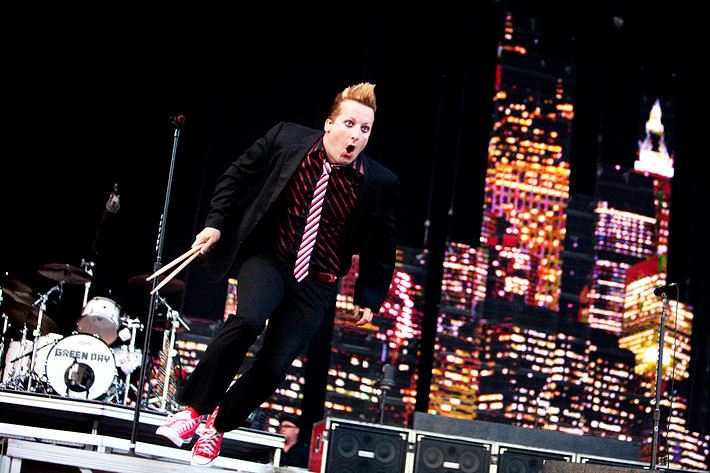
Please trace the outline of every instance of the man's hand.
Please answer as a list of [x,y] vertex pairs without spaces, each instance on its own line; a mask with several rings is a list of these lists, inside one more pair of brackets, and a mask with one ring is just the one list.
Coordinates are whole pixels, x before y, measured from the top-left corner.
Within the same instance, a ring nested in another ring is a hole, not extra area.
[[200,251],[200,254],[204,255],[212,249],[216,244],[219,240],[221,236],[221,231],[215,228],[211,227],[205,227],[195,238],[195,240],[191,246],[193,248],[199,245],[204,244]]
[[356,317],[360,317],[358,321],[354,323],[357,326],[363,326],[369,323],[372,319],[374,314],[370,308],[360,308],[360,305],[355,305],[353,310]]

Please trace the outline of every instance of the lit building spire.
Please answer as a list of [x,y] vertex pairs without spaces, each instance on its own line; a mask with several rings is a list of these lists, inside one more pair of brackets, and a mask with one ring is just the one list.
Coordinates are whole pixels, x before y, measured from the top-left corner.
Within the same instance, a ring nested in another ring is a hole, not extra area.
[[668,178],[672,178],[674,174],[673,163],[673,159],[668,152],[665,141],[665,131],[662,122],[662,113],[659,100],[656,100],[651,110],[649,118],[646,124],[646,132],[644,140],[639,142],[639,150],[638,159],[634,165],[634,169],[641,172],[646,172]]

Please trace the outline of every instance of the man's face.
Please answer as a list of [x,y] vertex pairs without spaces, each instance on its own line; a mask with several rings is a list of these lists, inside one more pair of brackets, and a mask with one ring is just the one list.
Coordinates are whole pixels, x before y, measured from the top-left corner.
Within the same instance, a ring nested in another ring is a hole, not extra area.
[[374,112],[372,108],[351,100],[346,100],[341,104],[340,113],[334,120],[327,119],[324,126],[324,143],[328,160],[332,164],[346,165],[351,163],[367,145],[370,135],[374,120]]
[[280,424],[279,431],[281,434],[285,436],[287,440],[294,441],[297,439],[300,431],[300,429],[292,423],[288,421],[285,421]]

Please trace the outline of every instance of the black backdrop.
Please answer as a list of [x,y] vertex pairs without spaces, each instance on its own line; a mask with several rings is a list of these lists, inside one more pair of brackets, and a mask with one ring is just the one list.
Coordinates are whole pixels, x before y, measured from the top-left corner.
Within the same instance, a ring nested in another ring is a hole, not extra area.
[[[375,82],[380,106],[368,153],[401,176],[403,201],[399,233],[401,245],[430,248],[435,263],[446,239],[477,245],[496,50],[504,5],[511,2],[484,0],[396,8],[370,4],[253,5],[248,8],[136,10],[118,4],[87,11],[63,6],[8,11],[3,71],[7,79],[4,154],[0,185],[3,224],[0,269],[30,285],[39,294],[55,284],[36,273],[38,265],[55,262],[78,266],[84,257],[96,259],[96,279],[91,293],[115,298],[132,317],[147,318],[148,296],[127,286],[128,278],[152,272],[160,217],[164,205],[174,133],[168,117],[182,113],[187,119],[179,140],[165,235],[164,264],[186,250],[201,227],[214,182],[229,161],[277,121],[289,120],[320,127],[333,96],[345,86],[365,80]],[[702,55],[693,53],[707,32],[708,8],[692,11],[667,6],[667,2],[594,2],[567,6],[561,1],[539,2],[544,53],[578,59],[576,114],[572,156],[572,192],[592,192],[596,157],[631,166],[643,128],[641,104],[659,94],[676,124],[667,132],[676,161],[671,227],[670,280],[680,284],[681,300],[695,305],[694,356],[690,427],[707,431],[708,371],[708,280],[703,269],[708,262],[708,187],[700,182],[702,129],[694,114],[704,96],[697,68]],[[184,293],[168,295],[168,301],[185,316],[218,319],[223,312],[225,284],[209,285],[196,267],[179,276],[187,284]],[[65,333],[72,331],[80,312],[81,288],[73,286],[47,311]],[[101,225],[105,203],[114,184],[118,184],[121,207]],[[100,228],[98,255],[93,257],[90,249]],[[424,221],[433,222],[427,242],[424,238]],[[625,21],[614,26],[614,15]]]

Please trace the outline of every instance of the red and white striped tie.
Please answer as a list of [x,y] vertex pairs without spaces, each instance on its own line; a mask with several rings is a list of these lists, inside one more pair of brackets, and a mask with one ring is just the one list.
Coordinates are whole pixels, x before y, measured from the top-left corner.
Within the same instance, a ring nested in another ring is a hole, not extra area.
[[294,271],[294,275],[297,281],[302,281],[308,274],[309,261],[316,241],[322,208],[328,184],[331,166],[326,160],[323,160],[323,172],[316,184],[312,200],[307,218],[301,243],[298,250]]

